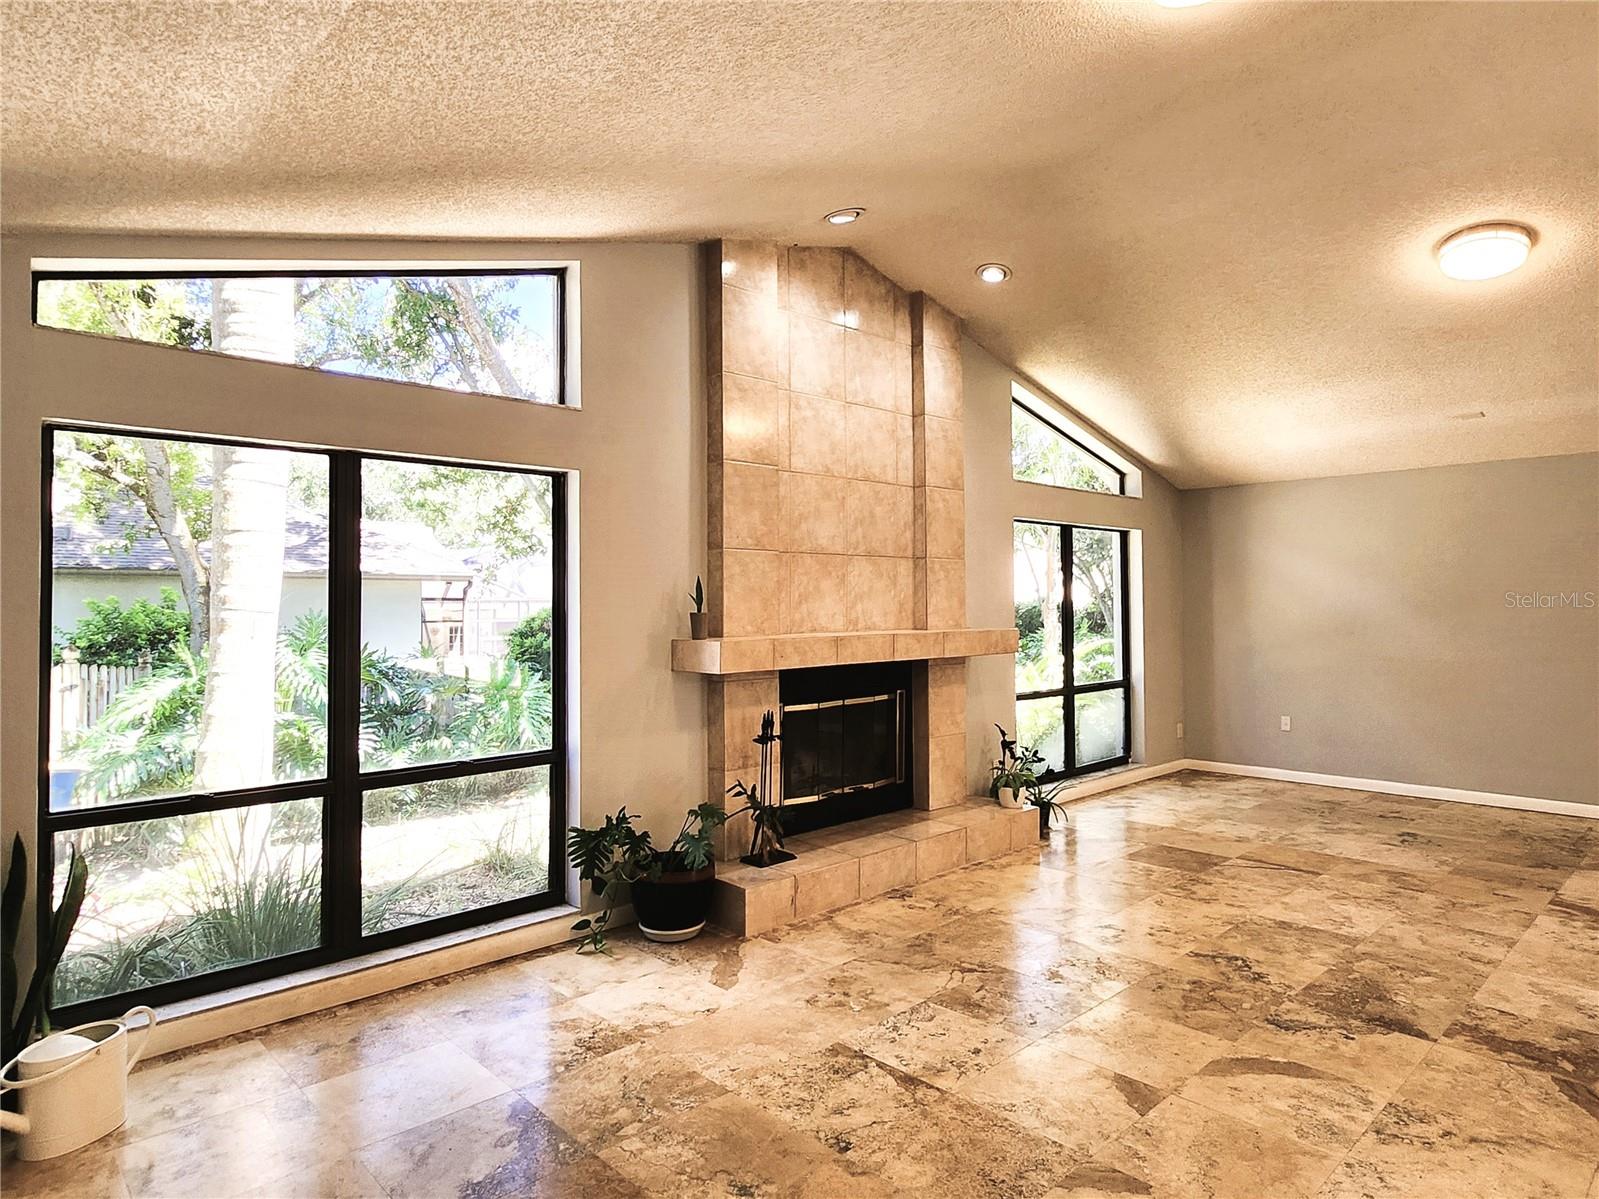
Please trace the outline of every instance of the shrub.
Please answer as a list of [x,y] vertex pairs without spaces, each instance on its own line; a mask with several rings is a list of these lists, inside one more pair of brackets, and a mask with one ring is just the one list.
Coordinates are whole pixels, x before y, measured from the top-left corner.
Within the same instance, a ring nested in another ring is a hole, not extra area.
[[1015,604],[1015,621],[1019,636],[1018,658],[1026,662],[1037,661],[1041,656],[1044,644],[1043,612],[1041,603],[1035,601]]
[[538,671],[547,679],[552,674],[552,611],[546,608],[535,612],[517,625],[507,637],[507,656],[525,667]]
[[[135,666],[146,656],[157,666],[174,658],[178,646],[185,643],[189,627],[188,614],[180,605],[177,591],[163,587],[159,604],[140,599],[124,608],[117,597],[85,600],[90,612],[63,640],[78,650],[82,663],[89,665]],[[59,645],[53,658],[60,662]]]

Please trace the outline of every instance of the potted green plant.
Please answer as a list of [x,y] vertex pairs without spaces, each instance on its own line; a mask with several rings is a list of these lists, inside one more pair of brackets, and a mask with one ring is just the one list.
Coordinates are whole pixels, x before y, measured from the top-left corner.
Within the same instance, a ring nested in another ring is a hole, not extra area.
[[44,943],[39,948],[34,970],[25,990],[21,990],[18,944],[29,873],[26,849],[20,834],[14,838],[3,888],[3,917],[0,922],[4,945],[0,947],[0,1005],[5,1009],[0,1024],[0,1054],[7,1061],[34,1040],[35,1034],[50,1032],[49,995],[53,975],[66,949],[85,898],[88,868],[75,846],[71,848],[62,900],[49,916]]
[[704,610],[704,591],[702,578],[697,576],[694,590],[690,594],[690,598],[694,605],[694,609],[689,615],[692,640],[698,640],[707,639],[707,615]]
[[1018,808],[1029,802],[1039,811],[1040,838],[1047,837],[1051,827],[1064,827],[1066,807],[1055,798],[1064,787],[1066,783],[1046,784],[1040,776],[1045,762],[1043,755],[1034,747],[1019,745],[1002,726],[995,724],[1000,734],[1001,756],[990,769],[993,779],[990,792],[1003,807]]
[[1064,787],[1066,783],[1058,783],[1046,789],[1044,784],[1035,777],[1028,790],[1027,799],[1038,809],[1040,839],[1047,838],[1052,828],[1064,828],[1066,822],[1065,805],[1054,798]]
[[576,921],[572,929],[586,933],[578,950],[607,951],[606,932],[624,884],[630,888],[639,930],[651,940],[667,942],[691,939],[703,929],[709,913],[715,878],[712,835],[729,817],[718,805],[708,802],[689,810],[677,835],[664,850],[655,846],[648,831],[634,827],[635,816],[623,808],[596,829],[569,827],[567,846],[570,860],[578,867],[580,880],[590,882],[594,895],[606,901],[602,911]]
[[1000,756],[991,767],[991,780],[990,795],[995,798],[1001,807],[1015,809],[1023,805],[1025,792],[1034,778],[1033,772],[1024,760],[1017,744],[1003,727],[995,724],[1000,734]]

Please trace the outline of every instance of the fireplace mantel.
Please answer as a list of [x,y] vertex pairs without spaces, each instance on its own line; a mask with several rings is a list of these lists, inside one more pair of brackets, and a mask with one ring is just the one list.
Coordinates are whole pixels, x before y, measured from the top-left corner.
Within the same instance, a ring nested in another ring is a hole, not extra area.
[[910,629],[872,632],[850,632],[714,638],[703,640],[676,639],[672,641],[672,670],[711,676],[731,676],[810,667],[874,662],[955,659],[1016,653],[1019,632],[1013,627],[999,628]]

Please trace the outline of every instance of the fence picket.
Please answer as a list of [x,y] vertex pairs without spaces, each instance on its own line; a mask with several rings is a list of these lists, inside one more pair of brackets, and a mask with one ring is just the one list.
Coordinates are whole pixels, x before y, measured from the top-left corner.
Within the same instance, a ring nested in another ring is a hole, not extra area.
[[48,708],[51,758],[58,759],[65,742],[86,731],[101,719],[121,691],[151,671],[147,662],[132,667],[82,664],[71,657],[51,667]]

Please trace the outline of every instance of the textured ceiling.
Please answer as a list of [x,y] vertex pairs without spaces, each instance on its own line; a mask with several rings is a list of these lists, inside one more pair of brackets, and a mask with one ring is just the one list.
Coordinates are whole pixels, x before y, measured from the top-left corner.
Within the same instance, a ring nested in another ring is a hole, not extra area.
[[[1224,3],[1173,11],[1145,2],[492,5],[485,3],[5,3],[3,217],[6,228],[428,237],[693,239],[727,234],[853,245],[904,284],[929,291],[967,319],[973,335],[1187,487],[1587,450],[1598,447],[1595,213],[1599,211],[1599,6],[1587,3]],[[1541,234],[1528,268],[1495,283],[1451,283],[1432,264],[1431,245],[1452,228],[1483,217],[1525,220]],[[995,258],[1016,268],[1003,288],[978,284],[971,268]],[[834,231],[817,218],[846,203],[870,208],[858,225]]]

